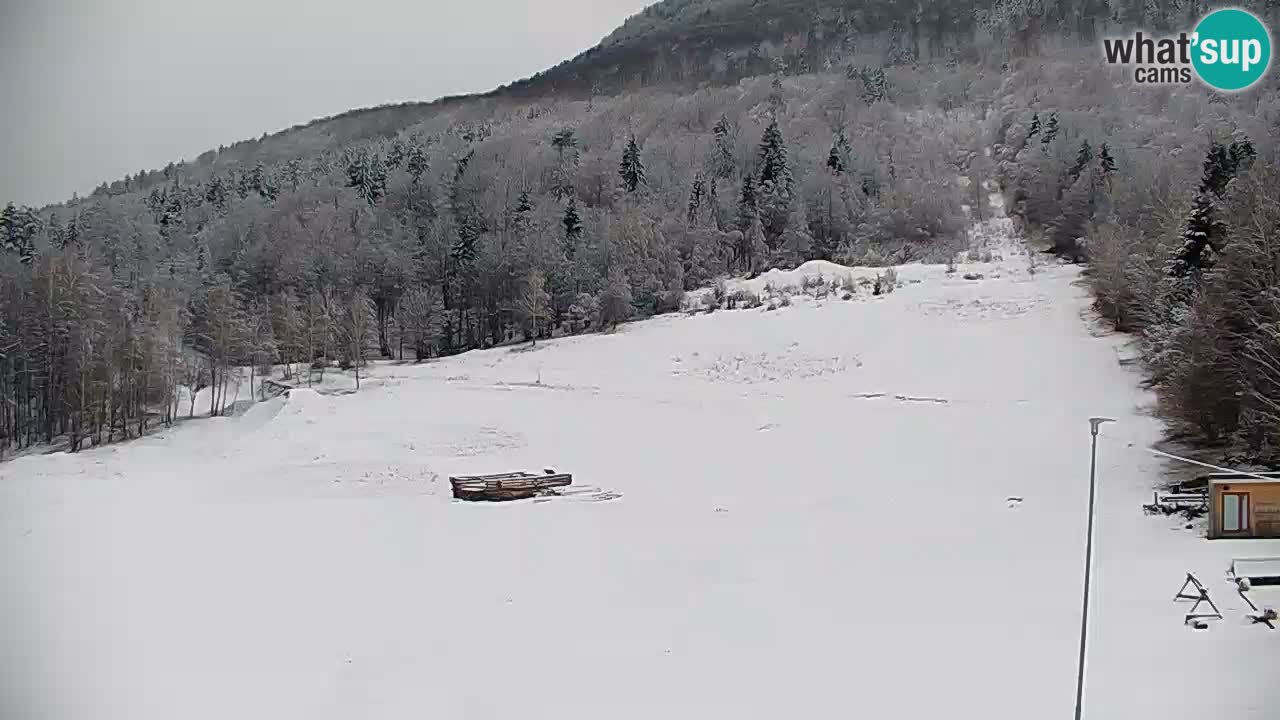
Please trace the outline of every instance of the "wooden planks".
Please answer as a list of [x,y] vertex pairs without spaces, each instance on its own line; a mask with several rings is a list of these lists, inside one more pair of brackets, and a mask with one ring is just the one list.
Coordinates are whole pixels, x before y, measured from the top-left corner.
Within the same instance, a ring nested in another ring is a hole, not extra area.
[[471,501],[502,501],[524,499],[548,493],[556,488],[566,487],[572,484],[572,475],[563,473],[538,475],[522,472],[472,476],[451,476],[450,480],[454,498]]

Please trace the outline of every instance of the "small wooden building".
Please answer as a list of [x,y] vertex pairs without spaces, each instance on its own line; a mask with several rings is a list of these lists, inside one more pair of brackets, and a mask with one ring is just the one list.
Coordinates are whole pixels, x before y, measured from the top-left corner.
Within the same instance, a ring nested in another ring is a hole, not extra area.
[[1209,517],[1209,537],[1215,539],[1246,538],[1280,538],[1280,473],[1256,473],[1257,476],[1234,473],[1216,473],[1204,476],[1208,495]]

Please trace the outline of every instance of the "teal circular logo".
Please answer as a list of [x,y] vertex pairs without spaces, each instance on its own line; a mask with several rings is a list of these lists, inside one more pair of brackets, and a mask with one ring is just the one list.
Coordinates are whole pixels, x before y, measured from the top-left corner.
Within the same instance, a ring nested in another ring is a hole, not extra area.
[[1260,79],[1268,68],[1271,56],[1271,40],[1267,28],[1257,17],[1246,11],[1232,8],[1217,10],[1206,15],[1195,28],[1193,39],[1192,63],[1201,79],[1213,88],[1225,91],[1236,91],[1248,88]]

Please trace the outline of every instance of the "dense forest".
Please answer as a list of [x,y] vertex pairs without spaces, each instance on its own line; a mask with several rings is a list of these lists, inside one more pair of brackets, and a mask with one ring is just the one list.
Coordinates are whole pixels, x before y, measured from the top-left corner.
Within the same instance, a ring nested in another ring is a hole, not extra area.
[[284,366],[287,376],[332,363],[357,368],[371,357],[422,358],[528,339],[606,329],[626,320],[682,308],[685,292],[721,278],[814,259],[878,265],[951,257],[963,244],[964,204],[981,209],[981,182],[997,180],[1027,232],[1070,259],[1087,260],[1100,311],[1121,329],[1141,335],[1164,412],[1182,431],[1207,440],[1243,445],[1264,462],[1280,429],[1280,324],[1275,272],[1280,255],[1268,245],[1279,103],[1275,83],[1231,96],[1198,87],[1146,88],[1101,63],[1093,39],[1107,23],[1172,28],[1201,12],[1192,5],[1003,2],[938,4],[668,0],[634,18],[592,52],[488,96],[348,113],[106,184],[89,196],[46,208],[3,207],[0,231],[0,449],[67,439],[71,449],[133,436],[198,409],[178,407],[179,389],[222,388],[234,368]]

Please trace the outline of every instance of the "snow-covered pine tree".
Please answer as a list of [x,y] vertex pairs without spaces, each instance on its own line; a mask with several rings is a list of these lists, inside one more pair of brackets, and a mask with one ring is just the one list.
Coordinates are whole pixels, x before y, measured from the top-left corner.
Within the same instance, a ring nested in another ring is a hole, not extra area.
[[1104,142],[1101,146],[1099,157],[1099,163],[1102,176],[1109,183],[1112,175],[1117,171],[1115,160],[1110,151],[1108,144]]
[[64,249],[66,245],[65,232],[58,213],[55,211],[50,214],[49,219],[45,225],[45,233],[47,241],[50,247],[59,250]]
[[532,199],[527,189],[522,189],[518,196],[515,204],[511,211],[511,231],[516,238],[518,244],[523,245],[532,229],[533,225],[533,215],[534,207]]
[[1068,173],[1069,181],[1068,186],[1073,185],[1080,176],[1083,171],[1092,163],[1093,157],[1093,151],[1087,139],[1083,140],[1079,149],[1074,163]]
[[737,171],[733,143],[732,125],[723,113],[713,128],[714,141],[711,162],[713,178],[728,179],[733,177]]
[[860,188],[865,196],[869,198],[878,198],[880,194],[881,188],[880,182],[873,172],[864,172],[860,182]]
[[700,171],[695,174],[692,184],[687,210],[687,224],[691,226],[696,225],[700,212],[707,197],[707,191],[706,182],[702,173]]
[[[274,179],[266,168],[263,162],[259,161],[255,165],[252,175],[252,184],[254,189],[260,196],[269,201],[274,201],[278,195],[278,189]],[[385,168],[382,169],[382,191],[385,192]]]
[[640,154],[640,149],[633,132],[624,150],[619,167],[619,173],[624,189],[630,193],[634,193],[642,186],[646,184],[645,172]]
[[[1227,224],[1218,217],[1218,207],[1231,182],[1239,172],[1247,169],[1255,156],[1254,148],[1248,138],[1227,145],[1214,141],[1206,154],[1199,191],[1195,199],[1183,233],[1183,244],[1169,265],[1169,275],[1176,279],[1191,278],[1194,287],[1200,274],[1212,267],[1215,253],[1221,252],[1227,232]],[[1186,295],[1188,289],[1185,283],[1180,283],[1180,296]],[[1178,297],[1182,301],[1188,301],[1190,297]]]
[[837,131],[833,144],[829,152],[826,165],[828,170],[837,175],[842,175],[848,170],[851,163],[852,153],[847,135],[844,128],[840,127]]
[[1050,116],[1041,140],[1041,144],[1048,145],[1055,139],[1059,131],[1059,125],[1057,113],[1053,112]]
[[387,172],[385,164],[380,155],[372,153],[366,148],[352,154],[347,163],[347,186],[355,190],[357,194],[371,206],[377,204],[386,193],[387,185]]
[[238,174],[236,185],[236,191],[241,200],[243,200],[256,191],[253,183],[251,174],[242,172]]
[[36,255],[35,239],[41,231],[41,223],[35,212],[29,207],[19,207],[10,201],[0,213],[0,249],[16,255],[23,265],[31,265]]
[[859,74],[863,84],[861,99],[868,105],[872,105],[888,97],[888,83],[882,66],[874,66],[866,65]]
[[566,257],[572,258],[583,233],[583,223],[574,200],[571,198],[563,214],[561,223],[564,233],[565,253]]
[[415,137],[409,141],[404,160],[404,166],[411,179],[412,184],[416,185],[420,183],[422,177],[428,171],[429,167],[425,151],[419,139]]
[[389,170],[399,169],[403,163],[405,158],[406,152],[405,142],[400,138],[396,138],[387,144],[386,153],[386,165]]
[[709,184],[708,197],[708,204],[713,222],[717,230],[722,231],[727,227],[726,213],[720,202],[718,188],[719,184],[716,177],[712,177]]
[[759,184],[756,203],[763,228],[770,250],[774,250],[788,226],[792,208],[794,181],[789,166],[784,140],[776,120],[769,124],[763,134],[758,154],[759,160]]
[[210,178],[205,185],[204,197],[206,201],[216,208],[219,212],[224,213],[228,209],[231,191],[225,178],[220,174],[215,173]]
[[476,190],[466,182],[467,173],[475,153],[475,149],[470,149],[456,161],[454,176],[449,188],[449,199],[455,236],[455,240],[450,249],[450,256],[456,265],[468,270],[473,266],[478,255],[477,243],[487,229],[483,212],[477,205]]

